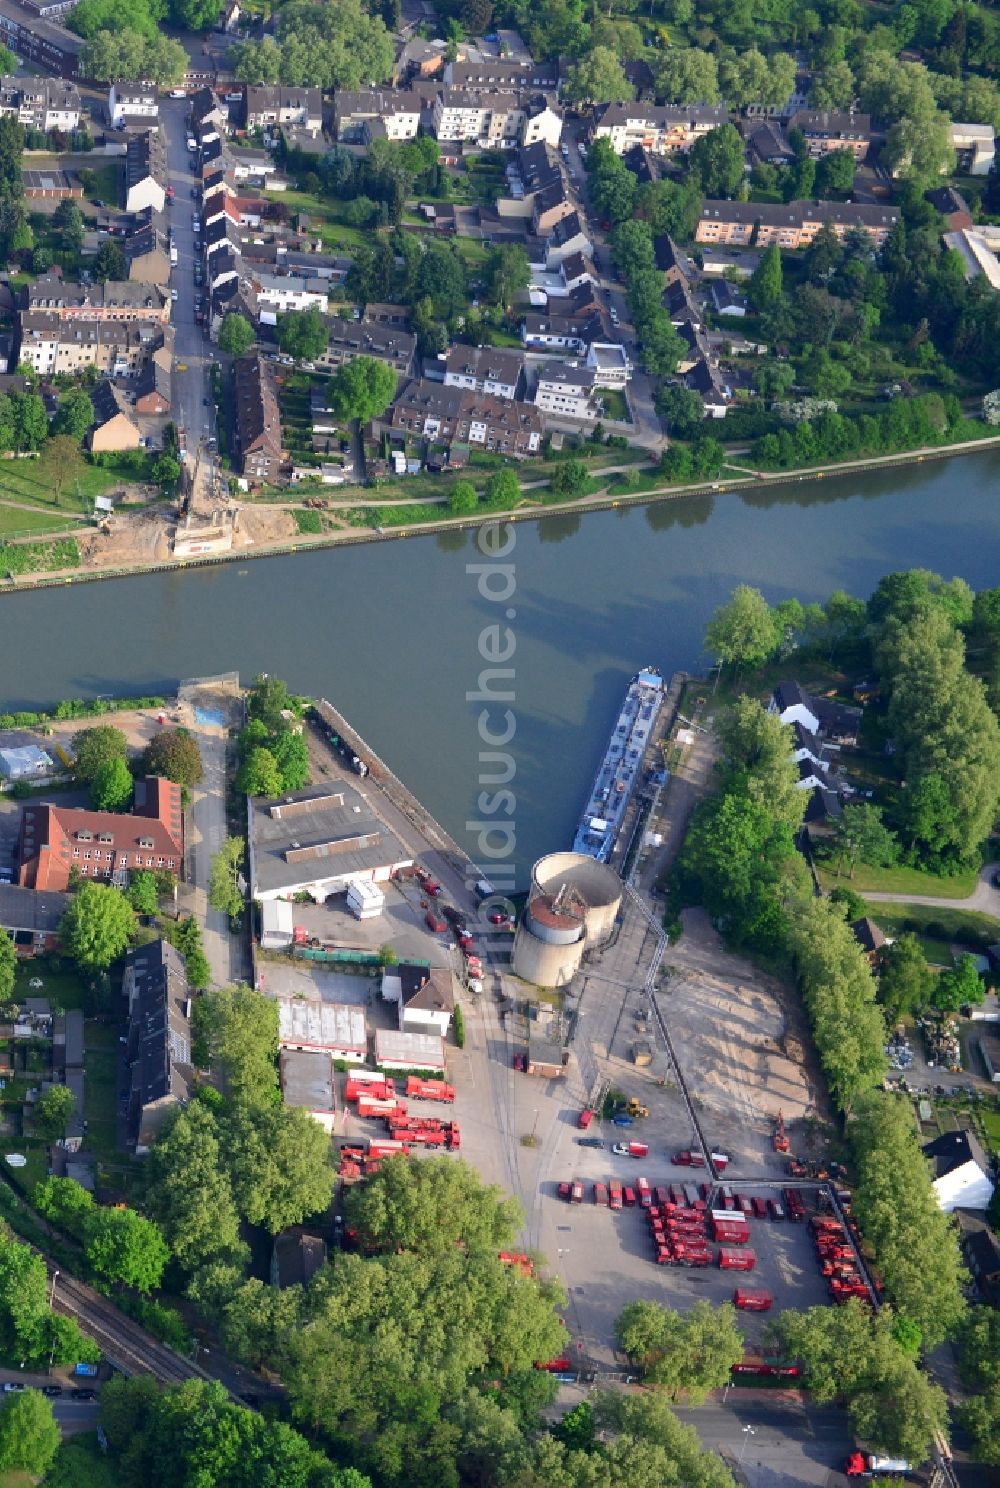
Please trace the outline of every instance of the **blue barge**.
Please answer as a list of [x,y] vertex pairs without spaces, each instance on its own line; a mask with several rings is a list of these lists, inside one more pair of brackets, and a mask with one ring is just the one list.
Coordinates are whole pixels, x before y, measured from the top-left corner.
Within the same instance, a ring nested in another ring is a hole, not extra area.
[[655,668],[646,668],[638,673],[631,681],[574,839],[573,850],[607,863],[612,856],[628,805],[638,781],[646,749],[652,735],[664,698],[664,679]]

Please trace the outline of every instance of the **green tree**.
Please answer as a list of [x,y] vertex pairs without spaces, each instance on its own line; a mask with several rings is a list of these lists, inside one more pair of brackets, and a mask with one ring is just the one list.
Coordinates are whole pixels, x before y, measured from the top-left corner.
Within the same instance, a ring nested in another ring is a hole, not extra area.
[[151,740],[145,751],[143,768],[147,775],[158,776],[188,788],[197,785],[202,779],[203,769],[199,746],[194,736],[184,727],[172,729],[161,729]]
[[238,312],[231,312],[224,314],[219,330],[218,341],[220,349],[224,352],[235,357],[241,357],[247,354],[255,343],[256,337],[253,326],[247,318]]
[[346,1222],[358,1232],[362,1247],[382,1252],[411,1251],[423,1255],[445,1254],[460,1246],[465,1254],[494,1253],[511,1243],[521,1218],[516,1201],[504,1197],[499,1187],[483,1185],[475,1171],[466,1164],[436,1157],[421,1161],[395,1160],[385,1163],[372,1180],[345,1195]]
[[519,504],[521,497],[521,489],[516,472],[510,469],[502,469],[493,474],[486,483],[484,497],[486,506],[492,510],[512,510]]
[[4,929],[0,928],[0,1004],[9,1002],[12,998],[15,982],[17,966],[17,956],[13,940],[9,933]]
[[251,750],[237,776],[237,788],[250,796],[274,797],[281,793],[282,783],[280,768],[272,750],[261,747]]
[[85,75],[101,82],[115,82],[142,75],[145,66],[148,42],[142,34],[128,25],[117,31],[105,30],[98,31],[86,44],[81,52],[80,65]]
[[955,966],[944,971],[933,980],[930,1002],[937,1010],[946,1013],[958,1012],[964,1005],[979,1005],[985,1000],[986,988],[977,970],[974,958],[968,954],[963,954]]
[[726,58],[720,63],[719,72],[723,93],[730,107],[743,108],[750,104],[760,104],[777,108],[787,103],[795,84],[795,58],[787,53],[778,53],[769,60],[754,47]]
[[199,1098],[180,1111],[158,1139],[147,1159],[149,1174],[146,1205],[161,1230],[174,1257],[183,1270],[190,1273],[217,1260],[240,1262],[244,1254],[240,1239],[240,1219],[233,1196],[232,1185],[223,1161],[223,1136],[212,1110]]
[[91,803],[95,810],[114,812],[126,811],[131,802],[133,791],[133,778],[126,762],[120,758],[110,759],[99,767],[90,783],[90,795]]
[[127,757],[127,741],[123,731],[111,725],[100,725],[74,733],[71,743],[71,750],[74,760],[74,776],[78,782],[86,784],[93,780],[99,768],[112,759],[120,759],[124,761]]
[[150,916],[156,914],[159,906],[159,887],[155,872],[148,870],[138,870],[130,873],[128,888],[126,892],[128,900],[137,914]]
[[1000,1386],[994,1384],[986,1392],[966,1400],[960,1405],[956,1414],[958,1423],[971,1435],[975,1460],[989,1467],[1000,1467]]
[[334,1177],[328,1136],[306,1111],[277,1105],[236,1108],[226,1125],[227,1155],[237,1206],[250,1223],[263,1226],[272,1235],[328,1208],[333,1192]]
[[781,252],[777,244],[771,244],[765,251],[751,277],[748,287],[748,294],[753,308],[762,313],[774,310],[781,304],[784,294]]
[[518,296],[527,288],[531,274],[527,255],[520,243],[498,244],[489,253],[483,266],[483,275],[489,298],[505,311],[509,311]]
[[64,199],[59,204],[52,218],[53,226],[59,229],[61,245],[64,251],[72,254],[79,253],[82,247],[84,238],[84,220],[78,204],[73,199]]
[[293,710],[293,700],[286,684],[279,678],[260,673],[254,680],[246,699],[247,715],[250,720],[262,723],[269,734],[276,734],[286,725],[284,714]]
[[96,1274],[109,1282],[119,1282],[145,1293],[154,1290],[159,1284],[170,1253],[162,1234],[155,1223],[132,1209],[101,1208],[95,1205],[86,1224],[85,1245],[87,1259]]
[[907,932],[900,935],[890,944],[883,947],[879,954],[877,999],[883,1009],[887,1024],[893,1025],[906,1015],[919,1011],[929,1005],[936,975],[929,970],[922,946],[914,933]]
[[777,644],[775,624],[771,610],[760,591],[747,585],[740,585],[734,590],[730,600],[716,609],[706,629],[704,647],[715,656],[718,664],[740,669],[746,667],[753,669],[762,665],[773,655]]
[[1000,1383],[1000,1312],[985,1305],[968,1308],[958,1332],[959,1364],[962,1381],[971,1390],[981,1390]]
[[613,50],[604,46],[596,46],[572,66],[563,85],[562,96],[569,103],[586,103],[593,104],[631,100],[634,96],[634,89],[625,76],[618,57]]
[[669,104],[687,104],[691,103],[716,104],[720,98],[719,72],[715,57],[701,48],[672,46],[660,54],[655,71],[657,97]]
[[52,1085],[39,1098],[34,1108],[33,1121],[36,1130],[48,1141],[56,1141],[64,1137],[67,1125],[76,1107],[75,1097],[70,1089],[64,1085]]
[[717,733],[725,751],[720,770],[724,790],[743,792],[750,800],[769,808],[775,819],[794,831],[800,828],[804,811],[804,794],[799,788],[798,771],[792,756],[792,732],[790,726],[782,724],[777,714],[770,712],[754,698],[743,696],[718,716],[716,722]]
[[471,481],[463,479],[455,482],[450,491],[448,500],[449,512],[453,515],[458,516],[471,514],[478,509],[479,499],[475,487]]
[[394,52],[392,40],[381,18],[372,16],[358,0],[349,0],[327,7],[312,0],[297,0],[281,8],[277,21],[278,43],[266,37],[263,43],[242,43],[234,51],[236,77],[249,82],[279,82],[290,86],[313,85],[325,90],[353,89],[386,81],[391,72]]
[[898,860],[898,850],[894,834],[884,825],[880,808],[869,802],[847,804],[835,827],[834,848],[843,864],[845,860],[849,865],[852,880],[858,860],[871,867],[887,867]]
[[113,31],[123,28],[130,28],[151,39],[156,33],[156,29],[165,12],[165,7],[156,0],[122,0],[119,5],[116,0],[77,0],[69,19],[69,28],[85,39],[91,39],[102,31]]
[[381,415],[391,403],[396,391],[396,374],[386,363],[370,357],[358,357],[338,368],[329,385],[329,405],[341,419],[355,419],[364,424]]
[[817,196],[822,199],[847,200],[853,191],[856,166],[855,157],[851,151],[843,149],[829,152],[822,157],[817,164],[815,186]]
[[572,497],[580,495],[586,488],[589,478],[586,464],[579,460],[570,460],[560,463],[556,468],[550,482],[552,491],[557,494]]
[[696,172],[701,181],[704,194],[709,197],[734,197],[743,183],[745,151],[741,136],[733,125],[726,124],[714,128],[698,138],[690,150],[689,157],[692,172]]
[[94,1197],[75,1180],[50,1176],[36,1186],[32,1196],[35,1207],[58,1228],[77,1239],[82,1239],[94,1207]]
[[7,1396],[0,1408],[0,1467],[7,1469],[19,1469],[39,1477],[46,1474],[54,1459],[61,1441],[60,1429],[55,1420],[51,1403],[38,1389],[28,1389]]
[[123,248],[115,239],[107,238],[101,243],[94,265],[94,277],[102,283],[108,280],[120,281],[125,279],[127,271]]
[[668,433],[678,438],[689,438],[697,433],[705,418],[705,406],[700,396],[680,383],[667,382],[660,385],[655,394],[656,410]]
[[208,891],[208,901],[212,908],[227,915],[231,919],[237,919],[243,911],[243,896],[237,884],[237,876],[243,866],[246,842],[240,837],[227,837],[219,850],[212,858]]
[[914,1466],[924,1463],[931,1454],[936,1436],[947,1440],[949,1424],[948,1402],[944,1391],[921,1370],[912,1359],[905,1359],[874,1391],[857,1396],[851,1403],[850,1412],[854,1432],[859,1438],[871,1443],[877,1451],[902,1456]]
[[73,897],[60,922],[59,935],[62,946],[83,971],[103,970],[124,953],[135,931],[135,914],[127,899],[116,888],[86,881]]
[[[312,306],[305,310],[291,311],[277,318],[277,339],[280,351],[298,360],[315,361],[326,350],[329,334],[325,317],[319,306]],[[338,369],[338,373],[347,369],[352,363]]]
[[302,734],[287,728],[272,741],[271,750],[278,765],[281,777],[281,791],[286,792],[300,789],[308,782],[310,771],[308,749]]
[[278,1009],[273,1000],[249,988],[241,987],[211,990],[196,1001],[193,1012],[196,1042],[195,1059],[201,1065],[210,1065],[221,1076],[226,1093],[242,1105],[275,1105],[278,1099],[277,1059],[278,1055]]
[[93,425],[95,418],[93,405],[87,390],[81,387],[73,387],[64,394],[52,423],[52,433],[66,435],[80,444]]
[[705,1301],[697,1301],[689,1311],[682,1314],[647,1301],[637,1301],[627,1305],[616,1321],[616,1336],[621,1347],[643,1370],[644,1380],[664,1390],[672,1400],[682,1395],[693,1404],[703,1401],[713,1389],[721,1388],[731,1381],[731,1367],[743,1357],[745,1344],[737,1324],[735,1309],[728,1303],[715,1308]]

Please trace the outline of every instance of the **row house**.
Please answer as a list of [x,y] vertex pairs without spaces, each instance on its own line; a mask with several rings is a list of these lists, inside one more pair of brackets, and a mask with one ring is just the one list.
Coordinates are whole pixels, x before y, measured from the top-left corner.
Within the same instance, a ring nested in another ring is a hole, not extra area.
[[8,75],[0,78],[0,116],[12,116],[25,128],[48,131],[52,130],[73,131],[79,126],[81,105],[79,91],[75,84],[59,78],[36,78]]
[[593,368],[576,362],[551,362],[544,365],[538,372],[534,403],[543,413],[583,421],[595,421],[599,411],[593,397],[595,381]]
[[168,287],[171,271],[169,239],[165,218],[148,211],[141,215],[136,227],[128,233],[122,244],[129,281],[154,285],[164,288]]
[[138,449],[140,445],[140,430],[135,420],[132,401],[124,387],[118,386],[107,380],[103,380],[95,385],[90,392],[96,420],[88,436],[88,446],[94,452],[113,452]]
[[322,130],[322,96],[319,87],[261,86],[248,84],[243,87],[242,124],[246,130],[263,129],[278,125],[295,125],[317,135]]
[[455,345],[444,359],[444,385],[487,394],[508,401],[520,398],[524,387],[524,364],[522,352],[511,349]]
[[124,210],[133,213],[149,208],[161,213],[165,207],[168,177],[164,145],[157,132],[147,131],[127,139],[124,179]]
[[435,97],[431,113],[433,134],[442,143],[480,143],[485,147],[511,148],[519,144],[528,146],[539,143],[559,144],[562,130],[562,117],[544,94],[527,95],[468,91],[459,89],[445,89]]
[[576,314],[563,315],[550,308],[547,314],[529,313],[524,317],[521,328],[522,341],[526,349],[534,351],[559,352],[575,355],[586,355],[593,341],[608,341],[610,336],[610,327],[602,313]]
[[21,6],[14,0],[0,0],[0,42],[26,62],[39,65],[61,77],[76,78],[80,75],[80,57],[85,44],[84,40],[54,20]]
[[618,156],[637,146],[658,156],[689,151],[696,140],[712,130],[729,122],[730,114],[724,105],[687,104],[683,105],[660,105],[627,102],[608,104],[597,111],[594,138],[607,138]]
[[170,317],[170,300],[166,291],[158,285],[109,280],[103,283],[85,285],[64,281],[59,273],[51,272],[23,286],[20,303],[23,312],[45,311],[65,321],[103,321],[108,320],[157,322],[166,325]]
[[109,120],[113,128],[120,129],[131,123],[150,122],[154,124],[158,121],[158,96],[155,88],[140,83],[116,82],[110,87],[107,107]]
[[329,322],[329,338],[326,350],[316,361],[316,370],[331,371],[363,355],[385,363],[401,376],[408,376],[412,369],[417,338],[406,330],[371,322],[367,318],[361,321],[332,318]]
[[211,87],[201,87],[189,99],[190,120],[193,132],[210,127],[220,131],[229,123],[228,111],[220,102],[218,97]]
[[870,236],[874,248],[881,247],[899,218],[899,212],[882,204],[848,203],[801,200],[783,204],[753,203],[707,199],[703,201],[695,236],[698,243],[746,245],[752,242],[761,249],[773,244],[792,250],[808,246],[824,227],[830,227],[840,239],[851,231],[864,230]]
[[160,1135],[167,1120],[190,1099],[195,1075],[191,1052],[190,1014],[192,995],[183,958],[173,945],[162,939],[128,951],[121,989],[128,1006],[128,1022],[124,1056],[130,1075],[126,1107],[127,1140],[134,1145],[137,1156],[145,1155]]
[[346,143],[366,143],[377,133],[392,141],[408,140],[417,136],[423,118],[428,118],[437,89],[396,91],[371,88],[358,90],[339,90],[334,99],[334,131],[338,141]]
[[91,367],[109,376],[134,378],[139,376],[156,351],[172,338],[164,335],[163,327],[146,324],[106,320],[68,321],[50,313],[38,312],[21,314],[19,362],[29,365],[38,376],[61,374],[74,376]]
[[234,368],[235,411],[234,440],[237,465],[244,478],[253,484],[277,481],[283,456],[281,423],[276,389],[271,369],[260,354],[252,354],[237,361]]
[[388,417],[390,428],[447,445],[475,446],[499,453],[522,457],[537,453],[541,445],[543,427],[540,415],[532,405],[518,401],[508,402],[492,396],[422,380],[407,382],[400,390]]
[[587,259],[591,259],[594,251],[594,246],[586,228],[585,219],[575,209],[559,219],[549,232],[546,247],[546,267],[551,271],[559,269],[564,261],[581,255]]
[[810,156],[818,158],[838,150],[847,150],[860,162],[867,154],[871,138],[871,123],[869,114],[843,111],[800,109],[788,119],[788,130],[797,129],[804,135]]
[[121,814],[45,804],[30,804],[23,807],[16,850],[17,883],[38,890],[66,891],[73,868],[83,877],[110,882],[125,888],[130,872],[153,869],[181,874],[184,866],[184,834],[180,786],[157,776],[136,780],[132,814]]
[[547,182],[530,193],[532,231],[538,238],[546,238],[564,218],[574,216],[576,207],[565,180],[560,172]]
[[279,315],[294,311],[306,310],[314,307],[326,311],[328,298],[328,283],[320,278],[308,278],[296,275],[267,274],[254,272],[251,276],[260,309],[261,324],[275,325]]

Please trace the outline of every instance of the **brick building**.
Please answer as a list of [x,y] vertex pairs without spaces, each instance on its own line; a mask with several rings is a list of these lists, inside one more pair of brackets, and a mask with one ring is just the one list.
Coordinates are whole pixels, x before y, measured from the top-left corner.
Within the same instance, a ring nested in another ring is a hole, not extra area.
[[183,868],[184,834],[180,786],[157,776],[136,781],[133,814],[121,814],[32,803],[23,808],[17,844],[17,881],[21,886],[42,890],[66,891],[72,867],[84,877],[125,886],[128,872],[144,869],[165,870],[180,875]]

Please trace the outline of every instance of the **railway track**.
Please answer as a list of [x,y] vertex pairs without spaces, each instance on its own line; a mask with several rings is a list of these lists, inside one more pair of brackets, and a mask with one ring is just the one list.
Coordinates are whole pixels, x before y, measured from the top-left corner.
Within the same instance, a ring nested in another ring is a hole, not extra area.
[[126,1316],[108,1300],[64,1271],[56,1271],[50,1265],[49,1272],[53,1311],[76,1319],[82,1330],[98,1344],[108,1361],[128,1375],[148,1374],[164,1385],[175,1385],[194,1378],[207,1379],[213,1378],[195,1364],[184,1359]]

